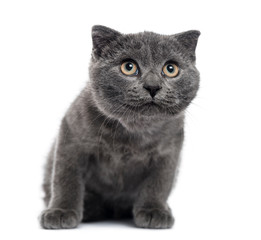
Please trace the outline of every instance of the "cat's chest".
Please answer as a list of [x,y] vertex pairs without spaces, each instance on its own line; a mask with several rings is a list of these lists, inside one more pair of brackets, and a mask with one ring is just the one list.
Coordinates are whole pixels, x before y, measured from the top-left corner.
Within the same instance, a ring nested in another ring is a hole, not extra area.
[[126,147],[123,147],[119,150],[108,149],[104,146],[101,152],[101,150],[96,153],[96,163],[93,169],[95,178],[97,178],[99,183],[105,187],[111,188],[111,190],[122,191],[126,190],[135,189],[139,185],[146,175],[148,170],[149,164],[153,155],[149,151],[138,152]]
[[127,173],[134,169],[138,168],[139,167],[143,167],[148,164],[151,155],[152,154],[147,151],[135,151],[131,149],[126,147],[122,147],[120,151],[109,149],[104,150],[102,154],[101,155],[101,159],[98,159],[101,168],[109,169],[108,168],[117,173]]

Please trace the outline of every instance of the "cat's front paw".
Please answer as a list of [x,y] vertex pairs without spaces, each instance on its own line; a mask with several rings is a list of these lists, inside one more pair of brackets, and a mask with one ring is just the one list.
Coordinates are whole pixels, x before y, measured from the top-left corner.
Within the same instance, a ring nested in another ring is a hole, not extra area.
[[134,221],[137,227],[145,228],[158,229],[165,229],[170,228],[172,227],[174,223],[174,219],[172,215],[170,210],[168,210],[157,208],[140,208],[142,209],[137,209],[134,213]]
[[63,229],[76,228],[79,223],[80,222],[79,217],[76,211],[72,210],[68,210],[56,208],[50,208],[52,209],[47,209],[42,212],[40,216],[40,223],[43,228],[48,229]]

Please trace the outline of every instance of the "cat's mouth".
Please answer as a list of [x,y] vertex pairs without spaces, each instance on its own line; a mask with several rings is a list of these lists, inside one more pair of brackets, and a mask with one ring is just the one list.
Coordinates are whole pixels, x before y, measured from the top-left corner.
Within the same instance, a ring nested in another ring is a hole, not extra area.
[[154,100],[150,100],[139,104],[131,105],[128,106],[132,111],[141,113],[145,114],[143,113],[151,113],[149,114],[158,113],[161,109],[162,111],[162,106]]
[[130,111],[125,111],[128,112],[133,112],[133,114],[137,114],[145,116],[150,116],[148,117],[155,116],[160,116],[165,115],[163,116],[171,115],[175,115],[182,111],[182,107],[181,109],[179,106],[172,104],[171,106],[169,102],[165,103],[164,101],[157,99],[148,99],[147,101],[139,102],[137,105],[137,102],[136,102],[132,104],[132,103],[125,105]]
[[154,100],[150,100],[152,101],[149,101],[143,104],[142,106],[149,106],[147,107],[152,106],[159,106],[159,104],[157,104]]

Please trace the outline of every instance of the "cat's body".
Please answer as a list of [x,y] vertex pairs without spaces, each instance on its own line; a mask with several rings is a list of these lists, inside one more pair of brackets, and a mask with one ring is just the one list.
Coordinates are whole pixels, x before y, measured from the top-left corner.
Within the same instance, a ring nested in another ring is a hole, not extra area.
[[[154,228],[168,228],[172,226],[174,221],[170,209],[166,203],[173,184],[178,165],[183,139],[184,109],[195,96],[198,88],[199,75],[194,65],[195,59],[194,52],[199,33],[195,31],[187,32],[189,35],[173,35],[176,43],[173,53],[165,47],[167,37],[151,33],[144,33],[133,35],[123,35],[113,30],[100,26],[94,26],[93,31],[93,41],[94,45],[92,62],[90,68],[90,81],[68,110],[62,122],[58,136],[51,150],[46,167],[44,187],[46,195],[45,200],[47,208],[41,215],[41,225],[45,228],[55,229],[76,227],[80,221],[90,221],[114,217],[120,218],[133,216],[135,223],[138,227]],[[170,60],[175,60],[179,66],[180,72],[176,79],[165,79],[158,72],[164,63]],[[130,75],[124,75],[118,68],[126,58],[129,63],[137,64],[137,73]],[[183,45],[177,42],[178,38],[187,43]],[[178,86],[175,90],[174,85]]]

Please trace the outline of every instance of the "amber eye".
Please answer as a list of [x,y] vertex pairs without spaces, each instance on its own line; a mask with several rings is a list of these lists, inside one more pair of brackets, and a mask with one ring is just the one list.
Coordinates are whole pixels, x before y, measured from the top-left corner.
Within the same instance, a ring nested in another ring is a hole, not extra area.
[[127,62],[122,63],[121,68],[122,73],[126,75],[136,75],[138,74],[138,70],[137,66],[134,62],[130,61],[125,61]]
[[168,63],[164,65],[163,70],[164,75],[166,75],[168,77],[172,78],[177,76],[179,72],[179,68],[173,63]]

